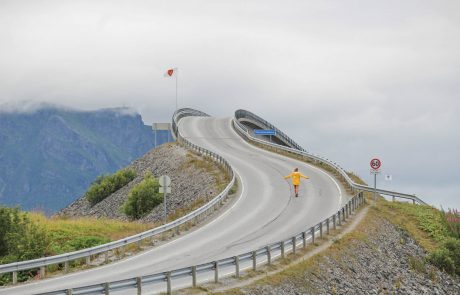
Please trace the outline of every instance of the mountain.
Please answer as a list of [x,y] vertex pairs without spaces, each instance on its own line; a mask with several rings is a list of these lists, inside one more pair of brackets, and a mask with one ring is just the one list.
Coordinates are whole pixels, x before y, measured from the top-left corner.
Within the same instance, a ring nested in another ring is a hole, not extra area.
[[[94,179],[101,174],[111,173],[125,166],[133,160],[141,156],[154,147],[154,134],[150,126],[146,126],[138,113],[126,108],[105,109],[93,111],[71,110],[53,106],[43,106],[36,110],[24,112],[16,111],[0,111],[0,203],[9,206],[19,205],[24,210],[36,209],[51,213],[64,207],[83,194]],[[169,132],[161,132],[157,137],[158,145],[168,141]]]

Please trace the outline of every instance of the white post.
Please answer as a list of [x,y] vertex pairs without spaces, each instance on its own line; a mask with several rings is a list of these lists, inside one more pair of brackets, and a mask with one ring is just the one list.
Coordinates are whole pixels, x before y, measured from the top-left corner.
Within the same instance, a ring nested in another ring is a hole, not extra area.
[[178,78],[179,72],[177,67],[176,80],[176,90],[175,105],[175,109],[177,112],[178,106]]
[[376,200],[376,175],[378,174],[374,174],[374,203]]

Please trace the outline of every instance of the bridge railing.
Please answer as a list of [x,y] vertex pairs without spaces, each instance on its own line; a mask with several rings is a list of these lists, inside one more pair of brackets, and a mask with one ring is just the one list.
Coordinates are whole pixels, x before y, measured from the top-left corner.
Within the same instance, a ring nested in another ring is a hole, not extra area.
[[[362,191],[375,192],[382,195],[390,196],[394,198],[400,198],[410,200],[414,203],[425,204],[425,202],[416,196],[399,192],[373,188],[368,186],[355,183],[349,176],[345,170],[338,164],[328,159],[315,154],[309,153],[302,149],[287,147],[266,141],[253,137],[245,125],[240,122],[241,119],[247,117],[253,120],[258,120],[259,117],[245,110],[239,110],[235,113],[235,117],[233,120],[234,129],[244,138],[249,141],[257,143],[278,151],[282,151],[291,154],[299,156],[307,160],[327,166],[336,171],[347,184],[352,191]],[[262,124],[269,126],[273,126],[266,121],[260,118]],[[286,136],[283,132],[283,136]]]
[[[271,265],[276,258],[285,258],[287,254],[292,253],[296,254],[299,249],[305,248],[311,244],[315,244],[316,239],[321,239],[335,230],[351,217],[355,211],[365,203],[364,193],[360,192],[353,197],[339,210],[331,216],[310,227],[305,228],[302,232],[283,240],[234,256],[201,264],[159,273],[151,274],[143,276],[91,285],[75,288],[58,290],[50,292],[35,294],[38,295],[60,295],[77,294],[81,295],[98,294],[108,294],[119,291],[130,289],[137,289],[137,294],[141,294],[143,288],[154,285],[157,287],[153,292],[150,288],[149,293],[157,293],[164,292],[171,294],[175,283],[182,287],[184,284],[184,279],[188,279],[188,285],[195,287],[204,282],[213,282],[218,283],[221,278],[231,276],[240,277],[241,272],[245,270],[252,270],[256,271],[262,265]],[[221,275],[224,269],[227,274]]]
[[45,267],[52,265],[63,264],[66,272],[69,270],[69,262],[85,258],[87,264],[89,264],[92,256],[102,254],[107,263],[109,251],[116,251],[120,252],[124,255],[126,246],[137,243],[139,248],[142,240],[151,239],[165,232],[172,230],[179,231],[179,227],[188,223],[195,223],[201,221],[217,209],[227,197],[235,182],[236,177],[233,169],[227,161],[219,155],[206,149],[193,144],[182,136],[177,127],[180,119],[189,116],[209,116],[202,112],[191,109],[180,109],[174,113],[172,121],[173,131],[177,141],[192,150],[204,156],[208,157],[226,169],[231,179],[223,191],[206,204],[190,213],[171,222],[147,231],[122,239],[112,242],[90,248],[58,255],[31,260],[0,265],[0,274],[12,273],[12,278],[13,284],[17,283],[17,279],[18,271],[36,269],[40,269],[40,277],[45,277]]

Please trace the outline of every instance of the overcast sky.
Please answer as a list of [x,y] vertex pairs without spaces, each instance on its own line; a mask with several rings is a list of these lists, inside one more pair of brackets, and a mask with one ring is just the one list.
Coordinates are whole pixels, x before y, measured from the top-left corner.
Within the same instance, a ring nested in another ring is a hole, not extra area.
[[163,78],[163,73],[171,66],[179,67],[179,106],[193,107],[217,116],[231,116],[235,109],[244,108],[262,116],[283,130],[308,150],[328,157],[357,173],[370,183],[369,160],[376,156],[383,160],[382,172],[393,176],[392,182],[385,182],[382,174],[377,185],[414,194],[436,206],[460,208],[460,1],[368,1],[173,1],[10,1],[0,0],[0,103],[24,105],[23,101],[56,103],[66,106],[85,109],[128,106],[140,111],[146,123],[169,121],[174,109],[174,79]]

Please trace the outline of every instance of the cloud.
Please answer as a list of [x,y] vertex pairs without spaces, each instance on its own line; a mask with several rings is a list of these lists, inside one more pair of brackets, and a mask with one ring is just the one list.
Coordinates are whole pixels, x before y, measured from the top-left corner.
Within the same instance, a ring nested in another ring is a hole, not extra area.
[[[422,187],[455,187],[459,173],[460,123],[457,115],[460,111],[460,16],[460,1],[367,1],[361,0],[341,2],[295,1],[280,2],[274,1],[172,1],[165,2],[139,1],[2,1],[0,5],[2,52],[0,56],[0,104],[7,101],[43,101],[83,109],[90,109],[125,106],[139,111],[147,123],[169,121],[175,106],[175,80],[163,78],[163,71],[173,66],[179,67],[179,105],[197,108],[217,116],[230,116],[235,109],[246,108],[273,122],[310,150],[330,157],[369,179],[367,168],[369,158],[376,155],[381,156],[385,166],[408,191],[418,187],[420,196],[431,194],[432,190],[424,192]],[[453,189],[446,192],[451,199],[459,199]]]

